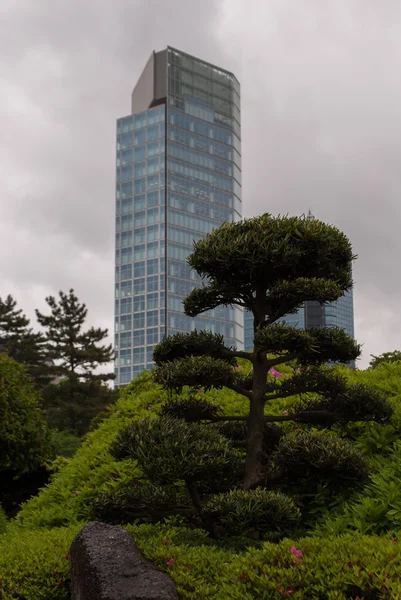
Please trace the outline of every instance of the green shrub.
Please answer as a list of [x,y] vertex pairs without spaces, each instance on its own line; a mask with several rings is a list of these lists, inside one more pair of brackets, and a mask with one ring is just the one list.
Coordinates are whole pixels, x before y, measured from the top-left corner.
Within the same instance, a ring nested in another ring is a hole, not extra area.
[[169,574],[176,583],[180,599],[221,600],[225,599],[242,600],[293,598],[297,600],[354,600],[358,598],[368,600],[399,600],[401,596],[401,583],[399,575],[401,568],[401,546],[390,539],[354,534],[322,539],[304,538],[296,541],[284,540],[279,543],[264,542],[260,548],[249,548],[244,551],[236,551],[221,545],[213,545],[200,531],[185,533],[179,528],[159,524],[155,525],[128,526],[140,550],[161,569]]
[[205,504],[204,511],[222,527],[226,535],[246,535],[253,533],[264,537],[268,534],[277,533],[283,535],[292,531],[300,519],[300,511],[289,497],[283,494],[259,488],[247,491],[238,489],[214,496]]
[[285,487],[291,488],[295,486],[299,491],[312,490],[321,482],[337,491],[345,487],[356,486],[367,479],[370,467],[368,462],[361,452],[350,443],[334,436],[322,433],[300,431],[283,437],[272,457],[277,471],[282,474]]
[[12,470],[16,477],[38,469],[48,459],[54,457],[54,451],[51,433],[39,408],[40,396],[33,386],[30,377],[23,366],[14,361],[4,353],[0,353],[0,473]]
[[8,522],[7,516],[0,503],[0,534],[1,534],[5,533],[7,528]]
[[158,486],[145,483],[135,482],[125,488],[104,490],[93,504],[93,518],[115,524],[131,523],[138,519],[144,519],[152,521],[159,521],[179,512],[192,516],[194,512],[186,489],[175,486]]
[[79,447],[81,443],[81,439],[74,434],[68,431],[65,430],[61,431],[55,431],[54,434],[55,452],[57,456],[61,456],[67,458],[71,458],[75,453]]
[[232,448],[230,442],[209,426],[168,417],[161,417],[157,419],[148,418],[141,421],[134,421],[118,434],[111,448],[111,453],[118,459],[130,458],[137,460],[143,472],[152,483],[160,485],[165,484],[169,485],[180,481],[203,482],[220,486],[223,482],[233,480],[240,466],[238,455]]
[[[165,400],[160,388],[152,382],[150,374],[145,372],[120,391],[118,402],[109,409],[107,418],[102,421],[96,430],[88,434],[72,458],[66,461],[57,460],[57,471],[52,475],[50,483],[37,495],[24,504],[17,517],[18,524],[30,528],[59,527],[88,521],[93,515],[92,505],[103,494],[112,494],[121,489],[126,490],[134,479],[141,476],[141,472],[133,464],[132,460],[117,461],[109,454],[109,449],[118,432],[129,424],[134,419],[142,419],[160,410]],[[218,393],[203,394],[202,397],[214,403],[216,399],[227,414],[240,413],[246,411],[246,401],[234,392],[225,390]]]
[[[221,600],[225,599],[242,600],[293,598],[297,600],[355,600],[358,596],[367,600],[396,600],[401,598],[401,546],[395,539],[355,534],[321,539],[305,538],[294,541],[285,539],[278,543],[265,542],[259,547],[238,551],[224,545],[213,544],[202,531],[190,531],[180,527],[160,523],[156,525],[130,525],[126,527],[145,556],[174,579],[181,600]],[[0,538],[0,599],[5,600],[68,600],[70,587],[68,550],[80,527],[71,527],[41,531],[13,531]]]
[[[316,525],[314,533],[321,536],[335,535],[349,531],[359,531],[363,533],[381,535],[401,529],[401,443],[397,442],[393,451],[385,457],[377,457],[374,462],[376,469],[372,474],[368,483],[361,493],[357,494],[347,502],[341,504],[336,511],[324,514],[320,522]],[[376,370],[381,371],[383,366]]]
[[80,527],[73,527],[39,531],[18,530],[17,532],[11,528],[5,535],[0,537],[0,600],[68,600],[70,596],[69,558],[68,553],[71,544]]

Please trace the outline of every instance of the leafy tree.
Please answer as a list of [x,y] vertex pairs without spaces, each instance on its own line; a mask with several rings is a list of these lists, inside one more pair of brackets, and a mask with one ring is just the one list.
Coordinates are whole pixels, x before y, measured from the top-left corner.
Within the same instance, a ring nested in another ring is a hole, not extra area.
[[[47,425],[40,407],[40,397],[37,390],[33,386],[26,369],[4,353],[0,353],[0,476],[2,484],[0,488],[0,501],[4,504],[4,508],[10,509],[10,504],[24,500],[37,490],[35,483],[39,477],[39,484],[43,484],[42,471],[46,462],[54,457],[54,445],[52,433]],[[23,494],[25,488],[28,494]]]
[[9,294],[4,300],[0,297],[0,348],[16,361],[26,366],[37,386],[41,388],[49,382],[51,377],[50,375],[44,337],[41,333],[35,332],[29,326],[30,322],[28,318],[23,314],[22,309],[18,309],[16,300]]
[[[155,380],[172,394],[159,417],[133,423],[119,434],[111,449],[115,458],[135,458],[151,485],[141,484],[123,494],[105,496],[99,500],[98,509],[103,514],[115,503],[123,513],[135,516],[135,504],[155,517],[191,502],[203,525],[213,535],[217,535],[216,523],[227,532],[241,534],[254,528],[263,535],[282,535],[297,521],[297,509],[292,499],[306,506],[313,495],[347,493],[365,480],[369,472],[369,462],[351,443],[337,438],[330,428],[354,422],[387,422],[393,412],[388,400],[381,392],[360,384],[348,384],[347,379],[327,363],[333,362],[346,364],[360,356],[360,346],[339,328],[298,330],[281,322],[284,316],[296,312],[305,301],[334,302],[352,287],[351,268],[354,257],[349,239],[336,228],[315,220],[293,217],[273,217],[267,213],[259,217],[224,225],[196,244],[188,262],[203,280],[205,285],[193,290],[184,301],[185,314],[192,317],[220,306],[238,306],[251,311],[254,319],[254,349],[248,352],[225,346],[222,335],[202,331],[168,336],[154,350]],[[224,388],[232,389],[249,401],[249,414],[228,417],[216,406],[199,397],[199,391]],[[279,399],[294,397],[287,412],[274,414]],[[183,497],[182,482],[187,487],[187,498]],[[185,393],[185,386],[189,386],[192,396]],[[247,369],[238,365],[244,359]]]
[[36,310],[37,319],[45,331],[48,355],[53,362],[52,373],[59,378],[59,384],[50,386],[44,392],[45,406],[49,413],[51,422],[59,426],[69,428],[81,434],[87,432],[91,418],[113,400],[115,393],[104,383],[115,378],[111,372],[97,372],[96,369],[105,365],[112,360],[112,345],[99,345],[108,335],[107,329],[91,327],[85,331],[84,327],[88,311],[85,304],[81,304],[71,288],[68,294],[60,291],[58,300],[51,296],[45,298],[50,310],[50,315],[45,315]]
[[49,425],[56,428],[60,431],[73,431],[79,437],[84,435],[89,431],[92,421],[108,407],[117,397],[117,390],[112,389],[102,382],[96,381],[85,381],[75,380],[72,387],[69,379],[65,378],[57,384],[49,386],[43,390],[43,400]]
[[375,369],[381,365],[386,363],[401,362],[401,351],[396,350],[392,352],[387,352],[377,356],[371,355],[372,358],[369,364],[369,368]]

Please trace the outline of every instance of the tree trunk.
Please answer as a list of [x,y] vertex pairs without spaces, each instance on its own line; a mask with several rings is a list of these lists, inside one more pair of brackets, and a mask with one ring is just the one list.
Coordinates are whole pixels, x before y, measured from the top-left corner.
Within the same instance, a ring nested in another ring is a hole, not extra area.
[[218,537],[216,527],[213,521],[203,512],[201,502],[198,491],[194,482],[186,480],[185,482],[193,504],[201,520],[207,531],[208,531],[212,538],[217,539]]
[[254,371],[252,397],[250,404],[250,410],[248,422],[247,457],[246,456],[245,467],[244,481],[243,485],[244,489],[250,489],[256,485],[263,478],[262,452],[263,446],[264,420],[264,410],[266,390],[266,384],[268,369],[267,360],[265,356],[260,356],[255,360],[253,365]]

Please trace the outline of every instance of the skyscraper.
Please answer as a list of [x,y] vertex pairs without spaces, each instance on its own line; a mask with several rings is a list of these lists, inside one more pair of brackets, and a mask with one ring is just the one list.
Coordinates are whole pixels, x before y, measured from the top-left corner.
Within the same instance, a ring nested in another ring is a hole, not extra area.
[[153,346],[168,334],[204,329],[223,334],[228,345],[243,346],[243,314],[239,308],[218,308],[192,319],[184,315],[182,302],[191,289],[203,285],[196,273],[192,272],[186,262],[194,241],[200,239],[224,222],[238,221],[241,217],[241,157],[240,86],[234,74],[169,47],[151,55],[132,93],[131,115],[117,120],[116,235],[115,317],[116,385],[126,384],[141,371],[152,367]]
[[[321,306],[319,302],[311,301],[305,302],[301,308],[294,314],[287,315],[281,320],[286,324],[295,326],[296,328],[303,329],[330,327],[340,327],[349,335],[354,339],[353,289],[347,292],[335,302],[329,303]],[[246,311],[244,315],[244,343],[245,349],[249,349],[253,347],[253,314]],[[310,210],[307,217],[310,220],[315,219]]]

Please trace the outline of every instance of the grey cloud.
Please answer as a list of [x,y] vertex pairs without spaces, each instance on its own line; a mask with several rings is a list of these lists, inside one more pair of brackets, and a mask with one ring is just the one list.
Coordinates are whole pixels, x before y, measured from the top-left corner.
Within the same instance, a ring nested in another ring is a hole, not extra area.
[[151,51],[170,44],[234,71],[242,84],[244,214],[251,215],[265,211],[301,214],[311,208],[316,216],[343,229],[351,238],[359,258],[355,266],[355,309],[358,338],[364,345],[365,365],[370,354],[399,347],[401,285],[398,272],[401,177],[401,79],[401,6],[397,0],[268,0],[207,0],[129,1],[3,0],[0,30],[0,114],[2,133],[0,144],[1,251],[13,259],[0,267],[4,287],[7,283],[30,315],[40,296],[73,286],[88,305],[94,319],[111,327],[113,284],[115,120],[129,112],[130,92]]

